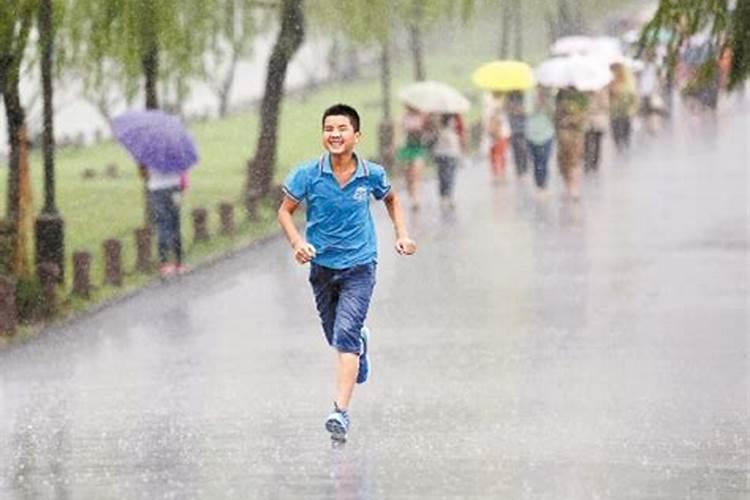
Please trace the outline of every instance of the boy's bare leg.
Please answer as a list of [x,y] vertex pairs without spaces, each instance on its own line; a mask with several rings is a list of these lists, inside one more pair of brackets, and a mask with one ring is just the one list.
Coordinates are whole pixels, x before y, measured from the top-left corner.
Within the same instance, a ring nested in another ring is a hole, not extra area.
[[337,394],[336,403],[339,408],[344,409],[348,409],[352,394],[359,370],[359,355],[351,353],[345,353],[339,352],[337,355],[337,365],[336,369],[337,383]]

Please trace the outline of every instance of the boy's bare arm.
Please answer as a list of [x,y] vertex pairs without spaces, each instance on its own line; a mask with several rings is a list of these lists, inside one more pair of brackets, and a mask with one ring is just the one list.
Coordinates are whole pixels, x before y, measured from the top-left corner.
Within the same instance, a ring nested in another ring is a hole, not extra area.
[[399,199],[395,193],[391,190],[383,200],[386,206],[389,216],[392,221],[394,227],[396,238],[395,248],[398,253],[404,255],[410,255],[415,253],[416,249],[416,243],[410,239],[405,223],[403,213]]
[[294,222],[293,215],[299,205],[299,203],[287,197],[285,197],[277,213],[277,219],[284,232],[286,237],[293,249],[295,259],[298,263],[303,264],[309,262],[315,255],[315,249],[309,244],[305,240],[298,230]]

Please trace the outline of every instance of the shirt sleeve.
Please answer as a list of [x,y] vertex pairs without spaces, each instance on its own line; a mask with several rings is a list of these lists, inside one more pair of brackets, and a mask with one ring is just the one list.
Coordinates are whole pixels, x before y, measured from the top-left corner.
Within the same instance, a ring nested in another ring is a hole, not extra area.
[[391,191],[391,185],[384,168],[378,165],[377,166],[371,165],[370,182],[373,196],[377,200],[381,200]]
[[299,166],[289,173],[282,188],[285,195],[298,203],[303,201],[307,195],[307,169],[303,166]]

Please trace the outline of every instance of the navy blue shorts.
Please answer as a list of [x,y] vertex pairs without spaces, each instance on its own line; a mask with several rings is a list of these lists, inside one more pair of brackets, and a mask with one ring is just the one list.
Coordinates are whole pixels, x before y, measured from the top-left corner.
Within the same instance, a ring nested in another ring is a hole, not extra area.
[[345,269],[333,269],[311,263],[309,280],[312,286],[319,315],[327,342],[340,352],[360,354],[361,345],[360,333],[366,318],[375,283],[376,263],[358,265]]

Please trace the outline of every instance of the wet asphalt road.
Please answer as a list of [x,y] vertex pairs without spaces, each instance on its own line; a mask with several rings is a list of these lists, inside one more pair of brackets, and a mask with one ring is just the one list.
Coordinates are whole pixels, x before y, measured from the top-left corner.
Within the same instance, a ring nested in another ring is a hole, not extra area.
[[587,178],[583,203],[562,202],[556,173],[549,197],[539,200],[526,180],[492,185],[485,167],[473,164],[459,172],[458,207],[452,214],[438,210],[432,181],[425,186],[425,208],[409,217],[411,229],[421,248],[414,258],[395,257],[382,207],[378,206],[381,252],[375,297],[369,321],[374,359],[372,380],[355,392],[349,443],[333,449],[322,425],[333,398],[333,356],[322,339],[304,269],[294,264],[287,246],[277,238],[232,258],[151,290],[69,326],[0,353],[0,499],[170,499],[202,498],[307,499],[481,498],[572,500],[585,499],[656,499],[737,500],[750,498],[749,232],[749,113],[728,113],[716,125],[680,117],[675,128],[622,159],[609,154],[600,174]]

